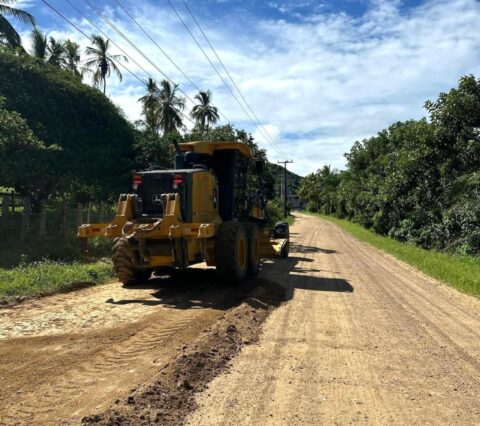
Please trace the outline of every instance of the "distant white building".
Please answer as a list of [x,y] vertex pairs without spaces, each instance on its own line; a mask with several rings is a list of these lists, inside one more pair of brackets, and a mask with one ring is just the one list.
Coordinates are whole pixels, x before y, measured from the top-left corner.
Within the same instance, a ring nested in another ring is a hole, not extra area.
[[296,195],[291,195],[287,198],[289,198],[289,203],[291,207],[292,210],[304,210],[306,207],[306,203],[302,200]]

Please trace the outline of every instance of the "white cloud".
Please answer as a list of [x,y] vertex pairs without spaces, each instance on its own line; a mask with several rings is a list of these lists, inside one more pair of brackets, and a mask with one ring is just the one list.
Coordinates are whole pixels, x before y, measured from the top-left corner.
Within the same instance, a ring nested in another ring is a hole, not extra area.
[[[302,174],[314,171],[325,163],[341,168],[344,164],[343,152],[347,152],[355,140],[372,135],[395,121],[422,117],[424,101],[455,85],[461,75],[480,71],[480,33],[477,29],[480,18],[480,4],[474,0],[430,0],[412,10],[402,11],[400,0],[372,0],[364,16],[355,18],[343,13],[313,14],[300,21],[268,20],[253,22],[249,19],[210,24],[205,20],[205,29],[231,73],[271,137],[295,162],[290,169]],[[199,87],[212,89],[214,101],[232,122],[253,132],[262,147],[267,148],[272,161],[281,159],[270,146],[256,126],[250,123],[172,12],[147,3],[132,3],[128,6],[138,20]],[[128,36],[167,74],[193,97],[195,91],[182,75],[119,9],[107,9],[107,13]],[[121,106],[132,120],[137,119],[140,109],[136,101],[141,91],[136,81],[125,73],[123,85],[111,79],[108,90],[113,100]],[[136,52],[133,57],[158,79],[163,77]],[[131,53],[133,49],[109,29],[108,34]],[[89,32],[93,31],[84,20],[75,22]],[[143,71],[131,62],[129,67],[143,77]],[[285,7],[286,2],[271,2],[272,6]]]

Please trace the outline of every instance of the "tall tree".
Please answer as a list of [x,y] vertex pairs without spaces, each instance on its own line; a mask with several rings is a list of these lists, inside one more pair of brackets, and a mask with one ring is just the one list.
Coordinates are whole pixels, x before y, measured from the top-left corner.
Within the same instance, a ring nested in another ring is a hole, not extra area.
[[115,62],[123,61],[128,62],[127,58],[122,55],[112,55],[109,53],[110,45],[110,40],[98,35],[92,35],[92,42],[93,46],[86,47],[86,53],[89,58],[85,65],[87,69],[90,69],[93,74],[93,82],[96,87],[103,85],[103,93],[106,94],[106,79],[110,76],[112,71],[116,74],[120,81],[122,81],[122,75]]
[[64,46],[65,52],[65,59],[64,64],[65,68],[79,78],[82,75],[79,69],[80,59],[81,59],[80,50],[80,45],[68,39]]
[[138,99],[142,106],[142,113],[143,119],[137,122],[142,127],[146,130],[157,134],[161,125],[160,100],[161,93],[155,81],[151,78],[149,78],[146,84],[147,90],[147,94]]
[[212,105],[211,101],[212,97],[210,90],[206,91],[200,91],[194,98],[199,102],[193,108],[190,114],[192,118],[196,120],[196,121],[204,130],[208,130],[209,126],[215,124],[219,119],[218,108]]
[[15,8],[11,5],[16,4],[17,0],[0,0],[0,44],[5,44],[11,47],[21,47],[21,37],[7,19],[6,16],[10,16],[22,22],[34,25],[35,21],[32,15],[22,10]]
[[53,37],[49,37],[47,48],[48,57],[47,62],[52,65],[59,67],[64,66],[65,62],[66,49],[65,48],[65,42],[61,40],[57,40]]
[[40,59],[45,60],[47,56],[47,38],[45,34],[38,28],[34,28],[31,34],[32,47],[30,52],[32,56]]
[[178,129],[182,127],[183,125],[181,114],[185,106],[185,99],[177,94],[178,85],[173,85],[167,80],[161,80],[160,99],[159,98],[160,105],[160,123],[164,133],[165,134],[178,132]]

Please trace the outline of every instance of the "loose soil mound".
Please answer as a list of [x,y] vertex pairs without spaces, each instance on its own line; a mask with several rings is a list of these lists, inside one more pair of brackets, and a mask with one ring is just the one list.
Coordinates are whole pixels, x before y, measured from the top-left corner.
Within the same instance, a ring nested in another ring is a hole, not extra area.
[[172,361],[164,366],[158,375],[148,384],[133,390],[124,400],[117,400],[114,406],[104,413],[83,418],[83,425],[102,424],[109,425],[114,424],[131,425],[159,423],[177,425],[183,422],[187,414],[196,408],[195,395],[208,387],[208,383],[216,376],[227,369],[231,359],[241,350],[242,346],[256,342],[261,331],[262,324],[273,309],[285,299],[285,292],[279,285],[263,280],[257,280],[256,285],[242,304],[228,311],[208,329],[189,344],[182,347]]

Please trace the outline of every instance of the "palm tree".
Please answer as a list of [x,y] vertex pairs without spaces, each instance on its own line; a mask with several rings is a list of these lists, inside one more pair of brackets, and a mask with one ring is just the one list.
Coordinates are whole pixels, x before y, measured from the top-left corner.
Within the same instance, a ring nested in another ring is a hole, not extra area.
[[21,47],[21,40],[20,36],[14,28],[4,16],[10,16],[23,22],[35,25],[35,21],[32,15],[22,10],[10,6],[18,0],[0,0],[0,44],[5,44],[11,47]]
[[142,105],[142,114],[144,118],[143,120],[139,120],[138,123],[147,130],[152,132],[157,133],[160,127],[161,123],[160,103],[160,99],[161,93],[158,87],[156,82],[151,78],[149,78],[146,84],[147,88],[147,94],[143,96],[138,100]]
[[109,55],[110,40],[97,35],[92,35],[92,42],[93,46],[86,47],[86,53],[90,60],[86,62],[85,66],[93,72],[93,83],[97,87],[103,83],[103,93],[106,94],[106,78],[110,76],[112,71],[116,74],[120,81],[122,81],[122,75],[115,62],[118,61],[123,61],[128,62],[127,58],[122,55]]
[[65,69],[69,71],[78,77],[83,76],[79,70],[80,56],[80,46],[75,42],[70,41],[72,40],[68,40],[64,45],[65,52],[64,63]]
[[201,125],[202,129],[208,130],[209,126],[216,123],[219,119],[218,108],[211,104],[211,100],[212,96],[210,90],[206,91],[208,92],[201,91],[194,97],[199,103],[194,106],[190,114],[192,118],[193,118]]
[[184,98],[177,95],[178,85],[172,85],[168,80],[162,80],[160,94],[159,103],[160,123],[163,129],[164,134],[177,132],[183,125],[181,117],[181,112],[185,106],[185,102]]
[[31,55],[35,57],[40,59],[45,60],[47,55],[47,38],[40,29],[34,28],[31,34],[32,44]]
[[52,37],[49,37],[47,46],[48,58],[47,62],[52,65],[59,67],[63,66],[65,62],[65,56],[66,52],[65,47],[65,42],[61,40],[56,40]]

